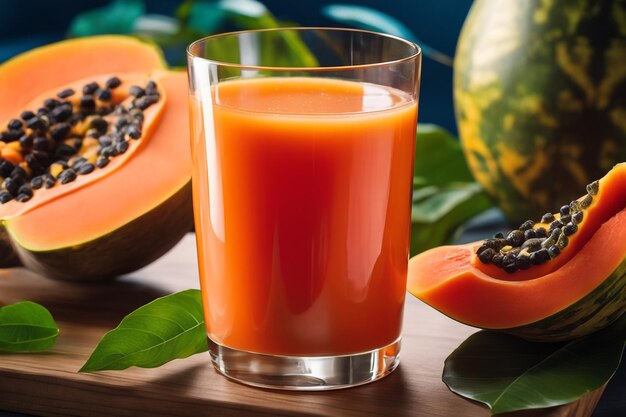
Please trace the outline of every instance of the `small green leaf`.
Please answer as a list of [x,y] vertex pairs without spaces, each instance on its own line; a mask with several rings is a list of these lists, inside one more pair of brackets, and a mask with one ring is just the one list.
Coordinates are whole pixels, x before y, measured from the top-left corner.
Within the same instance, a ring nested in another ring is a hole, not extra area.
[[473,182],[474,180],[467,165],[460,143],[450,132],[439,126],[431,124],[418,124],[415,154],[414,176],[420,178],[417,180],[425,183],[437,185],[444,185],[454,182]]
[[128,34],[133,32],[134,25],[136,20],[145,13],[145,3],[141,0],[115,0],[104,7],[90,10],[76,16],[71,22],[68,34],[76,37],[115,33],[118,34]]
[[105,370],[121,370],[133,366],[152,368],[160,366],[172,360],[187,357],[208,350],[200,290],[187,290],[157,299],[131,313],[122,320],[118,327],[108,332],[102,339],[80,372],[89,372]]
[[363,29],[385,33],[403,38],[419,44],[424,55],[434,60],[447,66],[452,66],[453,61],[451,57],[422,43],[408,27],[395,18],[375,9],[363,6],[344,4],[332,4],[322,8],[322,14],[329,18],[348,25]]
[[478,214],[493,206],[493,204],[481,187],[474,181],[468,168],[459,142],[446,130],[434,125],[424,124],[418,127],[415,153],[414,184],[412,212],[411,256],[431,248],[450,243],[454,238],[463,224]]
[[459,183],[441,187],[434,186],[415,189],[414,194],[420,195],[420,191],[427,190],[429,195],[414,203],[412,207],[411,252],[412,256],[431,248],[450,243],[454,240],[463,224],[472,218],[493,206],[492,202],[477,183]]
[[26,301],[5,306],[0,309],[0,351],[9,352],[19,352],[23,353],[44,351],[50,348],[55,344],[59,330],[53,318],[48,310],[42,306],[32,302]]
[[526,341],[510,335],[486,331],[481,331],[471,336],[446,359],[443,374],[443,381],[451,391],[466,398],[486,404],[494,414],[531,409],[551,407],[569,403],[598,388],[608,381],[619,367],[626,340],[626,314],[615,323],[605,329],[583,338],[564,343],[535,343]]

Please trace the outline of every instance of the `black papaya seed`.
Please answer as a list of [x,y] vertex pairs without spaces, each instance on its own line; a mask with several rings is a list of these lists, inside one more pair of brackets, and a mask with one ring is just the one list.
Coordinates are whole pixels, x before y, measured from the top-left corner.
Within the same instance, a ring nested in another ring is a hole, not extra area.
[[554,246],[551,246],[547,249],[549,254],[550,258],[553,259],[559,255],[561,251],[560,250],[558,247],[553,245]]
[[554,230],[559,229],[563,227],[563,225],[559,220],[555,220],[550,224],[549,228],[548,233],[552,233]]
[[542,264],[546,262],[550,259],[550,256],[547,249],[543,248],[539,250],[530,254],[530,260],[533,265],[538,265]]
[[553,220],[554,222],[554,215],[551,213],[546,213],[542,216],[541,220],[541,223],[551,223]]
[[529,229],[524,232],[524,239],[529,240],[527,239],[532,239],[536,237],[536,233],[533,229]]
[[517,269],[524,270],[530,268],[531,264],[529,257],[529,255],[521,255],[517,257],[515,265]]
[[44,187],[47,189],[52,187],[56,184],[56,180],[53,176],[49,174],[45,174],[43,179]]
[[8,122],[7,126],[9,130],[17,130],[22,128],[23,126],[23,124],[21,120],[17,119],[12,119]]
[[103,168],[107,166],[109,162],[109,158],[103,156],[99,156],[96,161],[95,165],[99,168]]
[[135,96],[133,97],[139,98],[145,95],[145,91],[142,87],[135,85],[134,85],[130,87],[129,90],[130,95]]
[[110,90],[105,88],[105,89],[100,88],[102,89],[98,89],[95,93],[95,95],[98,100],[105,101],[110,101],[112,98],[112,94]]
[[508,234],[506,239],[507,243],[514,247],[518,247],[522,244],[524,240],[524,236],[522,231],[518,230],[513,230]]
[[78,174],[83,175],[89,174],[90,173],[94,171],[95,167],[92,163],[86,162],[82,164],[81,164],[78,169]]
[[84,95],[90,95],[94,93],[99,87],[99,84],[96,82],[91,82],[85,85],[84,84],[82,91]]
[[546,229],[542,227],[538,227],[537,229],[534,229],[536,237],[539,238],[546,238],[547,236],[547,231]]
[[564,226],[562,230],[565,235],[568,236],[569,236],[575,233],[578,229],[577,225],[571,221]]
[[20,202],[25,202],[29,201],[32,197],[32,194],[18,194],[18,196],[16,198],[17,201]]
[[481,262],[486,264],[491,263],[491,261],[494,255],[495,255],[495,251],[491,248],[487,248],[481,252],[478,256],[478,257]]
[[65,99],[75,94],[75,92],[73,89],[69,88],[62,90],[57,93],[57,97],[58,97],[61,99]]
[[531,220],[527,220],[521,224],[519,228],[520,231],[526,231],[530,229],[534,226],[534,222]]
[[527,248],[528,250],[532,251],[536,250],[540,248],[543,241],[543,239],[539,238],[532,238],[527,240],[522,244],[521,248],[523,249]]
[[502,268],[502,264],[504,256],[498,253],[496,253],[491,260],[491,261],[496,267],[501,268]]
[[586,186],[586,190],[589,195],[591,196],[595,196],[598,194],[599,190],[599,182],[600,181],[596,180]]
[[114,89],[120,86],[121,85],[121,81],[117,76],[113,76],[107,80],[105,84],[106,88],[110,89]]
[[30,182],[31,187],[36,190],[42,188],[42,187],[44,183],[44,178],[42,175],[38,175],[40,176],[33,177]]
[[35,117],[35,113],[31,111],[23,111],[20,116],[22,120],[26,121],[34,117]]
[[26,194],[31,196],[33,195],[33,191],[29,183],[25,183],[20,187],[18,191],[18,195],[21,194]]
[[64,170],[59,174],[58,179],[61,184],[66,184],[75,180],[77,177],[76,170],[75,172],[72,168],[68,168]]
[[44,101],[44,107],[49,110],[51,110],[55,108],[61,104],[62,103],[58,100],[53,98],[49,98]]
[[13,198],[13,197],[10,193],[6,191],[2,191],[1,193],[0,191],[0,203],[3,204],[4,204],[12,200]]
[[576,224],[580,224],[582,221],[584,217],[584,215],[582,211],[579,211],[572,215],[572,223]]

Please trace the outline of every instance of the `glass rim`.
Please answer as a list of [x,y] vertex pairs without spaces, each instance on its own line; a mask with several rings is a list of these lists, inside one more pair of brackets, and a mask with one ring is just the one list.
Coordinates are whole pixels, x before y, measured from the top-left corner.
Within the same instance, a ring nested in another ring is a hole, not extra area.
[[[408,40],[401,37],[380,32],[360,29],[332,27],[295,27],[284,27],[261,29],[255,29],[227,32],[211,35],[198,39],[187,46],[186,51],[187,57],[193,60],[200,60],[207,63],[221,66],[246,70],[289,71],[317,72],[322,71],[340,71],[369,68],[382,67],[408,62],[416,59],[423,54],[420,46],[414,42]],[[399,59],[363,64],[309,67],[252,65],[248,65],[217,60],[202,57],[192,52],[192,48],[202,43],[216,39],[234,36],[249,33],[278,32],[281,31],[309,31],[348,32],[368,34],[390,39],[397,41],[406,45],[413,49],[413,53]]]

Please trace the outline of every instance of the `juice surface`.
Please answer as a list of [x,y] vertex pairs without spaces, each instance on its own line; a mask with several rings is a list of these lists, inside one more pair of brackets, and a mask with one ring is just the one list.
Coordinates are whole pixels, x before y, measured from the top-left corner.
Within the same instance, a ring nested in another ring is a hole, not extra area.
[[195,113],[192,140],[194,156],[194,203],[201,281],[208,334],[216,342],[235,349],[272,354],[299,355],[330,355],[363,352],[388,345],[400,337],[408,260],[413,159],[417,105],[401,92],[369,84],[327,79],[301,78],[266,78],[222,82],[211,90],[213,103],[191,99],[191,111]]

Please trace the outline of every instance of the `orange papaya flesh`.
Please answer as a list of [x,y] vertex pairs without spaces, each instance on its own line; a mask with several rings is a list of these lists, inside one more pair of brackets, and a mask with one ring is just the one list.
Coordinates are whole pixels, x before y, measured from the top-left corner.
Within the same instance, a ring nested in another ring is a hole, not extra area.
[[25,106],[41,93],[73,82],[80,79],[106,74],[145,73],[158,69],[165,69],[165,62],[159,49],[135,38],[115,35],[100,36],[72,39],[34,49],[18,56],[0,65],[0,90],[5,94],[12,92],[10,100],[0,100],[0,120],[7,120],[16,116],[16,110],[25,109]]
[[613,322],[626,311],[626,164],[617,164],[599,183],[599,192],[588,209],[576,235],[560,256],[548,262],[560,261],[541,275],[541,265],[532,267],[528,270],[508,274],[492,265],[485,265],[476,260],[475,252],[481,242],[462,245],[438,247],[410,259],[407,286],[410,293],[441,312],[458,321],[479,328],[500,330],[538,341],[552,341],[567,340],[593,332]]

